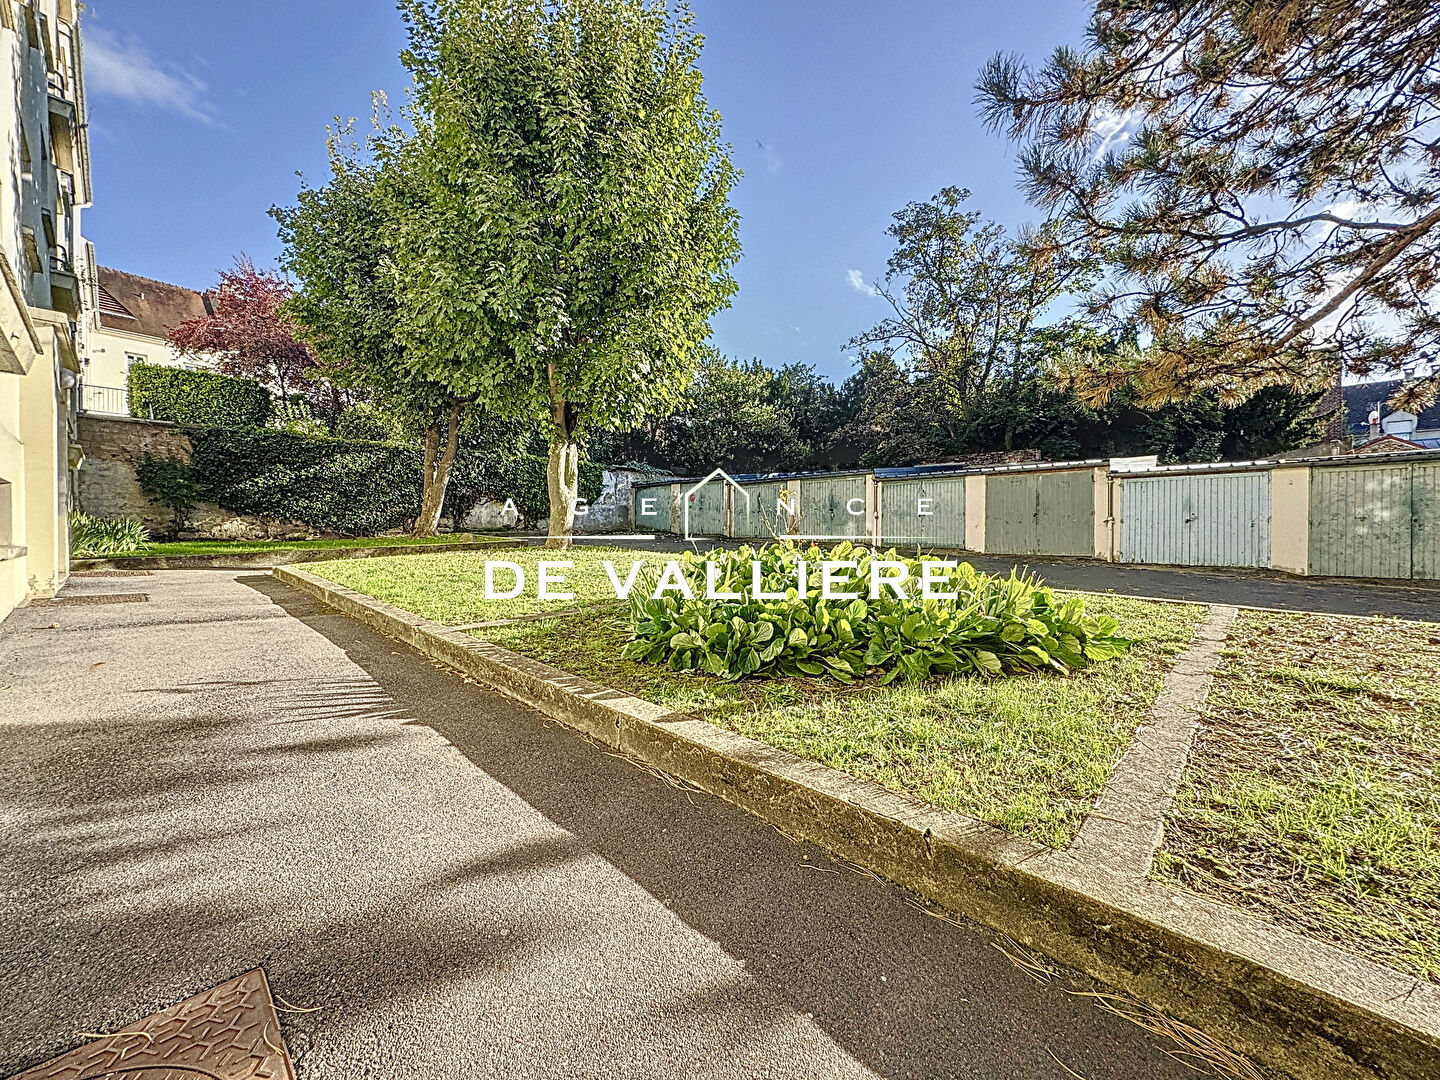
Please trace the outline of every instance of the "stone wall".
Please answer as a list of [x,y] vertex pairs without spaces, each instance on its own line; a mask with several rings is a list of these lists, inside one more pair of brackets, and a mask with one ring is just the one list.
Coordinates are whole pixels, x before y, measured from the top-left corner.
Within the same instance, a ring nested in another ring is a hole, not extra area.
[[[575,518],[575,531],[578,535],[632,530],[633,485],[645,475],[636,470],[619,468],[603,471],[601,495],[589,507],[588,512]],[[548,531],[548,521],[543,520],[528,526],[525,522],[516,520],[515,513],[507,510],[503,500],[487,499],[475,504],[459,526],[468,531]]]
[[575,519],[576,533],[600,533],[632,530],[633,494],[633,485],[645,475],[632,469],[607,469],[603,473],[601,496],[589,505],[589,512]]
[[80,511],[95,517],[130,517],[142,521],[152,537],[191,539],[285,539],[315,535],[314,531],[302,524],[266,521],[251,515],[236,514],[211,503],[199,503],[187,514],[183,526],[178,526],[172,511],[143,492],[134,468],[146,453],[188,461],[193,448],[187,436],[175,424],[129,418],[103,417],[81,414],[77,434],[85,456],[78,473],[77,498]]

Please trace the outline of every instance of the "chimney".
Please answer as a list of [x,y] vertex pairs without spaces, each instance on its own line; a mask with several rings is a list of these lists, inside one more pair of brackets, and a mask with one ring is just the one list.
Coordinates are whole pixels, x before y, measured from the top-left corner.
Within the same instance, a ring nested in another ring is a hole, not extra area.
[[1381,415],[1378,408],[1372,408],[1368,419],[1369,427],[1369,438],[1373,440],[1379,437],[1381,433]]

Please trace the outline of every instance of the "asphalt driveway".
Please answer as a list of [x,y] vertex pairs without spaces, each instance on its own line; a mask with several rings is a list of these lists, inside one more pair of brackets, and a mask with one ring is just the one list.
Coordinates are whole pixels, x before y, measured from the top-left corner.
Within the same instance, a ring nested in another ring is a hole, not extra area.
[[1144,1032],[1051,985],[1037,985],[993,947],[993,933],[928,917],[897,890],[707,796],[683,791],[257,573],[193,571],[72,582],[66,595],[149,594],[147,602],[18,610],[0,628],[0,1077],[262,964],[284,1009],[284,1032],[303,1080],[462,1077],[936,1077],[1161,1080],[1193,1075]]
[[[1036,574],[1058,588],[1225,605],[1363,616],[1384,616],[1440,623],[1440,582],[1303,577],[1265,570],[1252,571],[1217,568],[1152,567],[1079,558],[1007,557],[947,552],[938,557],[964,559],[982,571],[1007,575],[1012,569]],[[672,537],[640,541],[616,541],[599,535],[580,539],[581,543],[604,544],[660,551],[705,550],[716,546],[737,547],[744,541],[708,539],[688,542]]]

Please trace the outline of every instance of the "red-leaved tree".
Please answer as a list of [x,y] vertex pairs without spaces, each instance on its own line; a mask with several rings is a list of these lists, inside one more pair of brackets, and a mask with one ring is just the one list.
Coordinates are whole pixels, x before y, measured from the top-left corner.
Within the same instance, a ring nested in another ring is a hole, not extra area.
[[298,338],[298,328],[282,307],[293,291],[292,286],[275,271],[257,269],[252,260],[241,254],[232,270],[221,272],[219,288],[211,295],[212,312],[177,325],[169,333],[170,343],[184,356],[212,356],[222,374],[251,378],[271,387],[283,395],[314,392],[311,375],[317,361],[309,346]]

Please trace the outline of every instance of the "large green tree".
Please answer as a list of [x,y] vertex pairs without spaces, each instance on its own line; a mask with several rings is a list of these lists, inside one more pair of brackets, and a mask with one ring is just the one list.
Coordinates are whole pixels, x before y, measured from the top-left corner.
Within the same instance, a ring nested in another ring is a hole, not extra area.
[[389,261],[388,240],[395,234],[391,212],[398,198],[396,189],[405,187],[398,150],[410,140],[395,130],[384,135],[391,158],[384,164],[369,160],[345,140],[348,130],[338,129],[328,141],[331,176],[323,187],[303,186],[294,208],[272,208],[284,246],[282,264],[300,286],[286,305],[328,377],[342,385],[361,388],[424,433],[422,503],[412,531],[417,535],[433,535],[437,529],[467,412],[476,395],[457,392],[449,382],[432,376],[395,331],[400,306],[397,280]]
[[1062,218],[1075,249],[1102,252],[1112,273],[1091,306],[1121,324],[1137,319],[1145,332],[1137,348],[1122,355],[1083,355],[1070,376],[1091,401],[1129,382],[1141,404],[1156,404],[1207,391],[1232,404],[1271,384],[1308,391],[1333,384],[1345,370],[1357,376],[1397,371],[1411,374],[1402,403],[1433,399],[1440,383],[1440,7],[1432,0],[1391,0],[1373,5],[1341,0],[1097,0],[1084,49],[1061,48],[1038,70],[1014,56],[995,56],[977,86],[986,120],[1021,144],[1022,184],[1036,204]]
[[970,403],[997,380],[1016,385],[1034,372],[1033,338],[1047,309],[1058,297],[1084,287],[1092,272],[1092,260],[1057,242],[1054,225],[1023,229],[1012,239],[1001,226],[964,207],[969,191],[949,186],[925,202],[913,202],[894,214],[888,233],[896,241],[884,281],[873,286],[893,314],[850,341],[848,348],[891,356],[903,372],[934,401],[927,402],[953,438],[963,424]]
[[416,132],[384,156],[405,181],[389,200],[395,227],[388,254],[397,292],[396,327],[412,366],[463,400],[479,399],[501,414],[542,419],[549,441],[550,546],[570,544],[581,441],[586,431],[631,428],[679,403],[712,317],[735,291],[729,270],[739,255],[738,220],[728,198],[736,178],[716,113],[706,104],[697,63],[702,43],[683,4],[638,0],[401,0],[410,40],[402,58],[415,83],[409,118]]
[[682,475],[707,473],[717,466],[733,472],[795,471],[854,463],[837,460],[834,435],[850,417],[850,404],[845,395],[810,366],[796,363],[773,369],[757,359],[738,361],[723,356],[711,346],[702,346],[697,371],[677,409],[628,432],[591,434],[586,451],[610,462],[645,462]]

